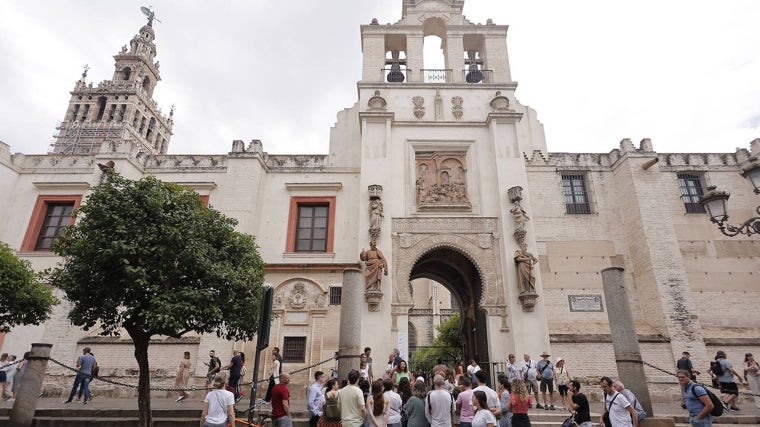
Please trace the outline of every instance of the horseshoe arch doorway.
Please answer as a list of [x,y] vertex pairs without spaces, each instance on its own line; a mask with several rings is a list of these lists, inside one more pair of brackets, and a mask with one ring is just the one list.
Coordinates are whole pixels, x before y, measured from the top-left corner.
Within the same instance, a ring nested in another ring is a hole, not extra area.
[[450,292],[460,311],[460,322],[458,330],[462,345],[463,360],[466,365],[470,359],[474,359],[480,363],[489,361],[488,346],[488,337],[486,324],[487,314],[483,309],[477,306],[484,292],[481,275],[476,266],[466,255],[456,249],[445,247],[439,247],[431,250],[420,257],[413,265],[409,277],[410,288],[412,281],[419,279],[430,279],[445,287]]

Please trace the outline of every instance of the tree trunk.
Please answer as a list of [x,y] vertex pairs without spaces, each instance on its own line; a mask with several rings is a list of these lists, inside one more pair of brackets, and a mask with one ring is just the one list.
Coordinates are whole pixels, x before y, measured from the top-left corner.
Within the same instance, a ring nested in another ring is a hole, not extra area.
[[135,350],[134,353],[139,369],[138,394],[138,401],[139,423],[139,427],[152,427],[152,415],[150,399],[150,377],[148,353],[148,349],[150,336],[142,331],[139,331],[126,329],[133,341]]

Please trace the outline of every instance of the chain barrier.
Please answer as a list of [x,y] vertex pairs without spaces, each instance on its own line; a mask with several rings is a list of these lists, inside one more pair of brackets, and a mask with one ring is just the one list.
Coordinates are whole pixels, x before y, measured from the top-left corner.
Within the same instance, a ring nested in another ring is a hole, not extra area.
[[[646,366],[654,369],[671,376],[676,376],[678,375],[674,372],[669,371],[649,363],[643,360],[639,361],[631,360],[626,361],[633,362],[639,362]],[[757,394],[750,391],[742,390],[738,390],[739,394],[756,397],[760,396]],[[698,381],[698,384],[703,387],[710,388],[720,391],[720,388],[710,384],[709,385]]]
[[24,361],[25,359],[22,358],[12,362],[8,363],[4,365],[0,366],[0,370],[1,370],[9,366],[11,366],[15,365]]
[[[190,391],[206,391],[205,385],[203,388],[197,387],[178,388],[174,387],[151,387],[150,391],[165,391],[169,392]],[[98,380],[109,384],[137,389],[137,385],[125,383],[101,377],[94,377],[90,380]],[[670,376],[678,376],[675,372],[669,371],[647,362],[643,360],[628,360],[626,361],[640,363]],[[313,368],[334,360],[332,357],[297,370],[289,372],[291,375],[306,371]],[[82,374],[82,372],[74,367],[69,366],[51,357],[50,361],[60,366],[77,374]],[[754,393],[750,391],[739,390],[739,394],[756,397],[760,395]],[[699,382],[698,384],[704,387],[708,387],[720,391],[720,388],[712,385]],[[4,365],[0,367],[0,369],[19,363],[23,360],[23,359]],[[249,386],[253,384],[253,381],[239,383],[239,386]],[[270,378],[262,378],[255,381],[259,384],[268,381]],[[273,378],[278,379],[279,375]]]
[[[184,388],[170,387],[151,387],[149,391],[165,391],[169,392],[190,391],[205,391],[206,389],[205,384],[204,387],[188,387]],[[137,388],[138,386],[134,384],[125,383],[113,380],[97,376],[99,377],[91,377],[91,381],[96,380],[109,384],[131,388]],[[290,372],[291,375],[305,371],[333,360],[333,358],[329,358],[324,360],[297,370]],[[60,366],[77,374],[84,374],[83,372],[74,367],[69,366],[53,358],[49,358],[50,361]],[[248,382],[243,382],[238,384],[238,386],[248,386],[253,384],[253,380]],[[0,367],[0,369],[20,362],[19,360],[10,364]],[[259,379],[256,383],[261,383],[268,380],[268,378],[264,379]],[[281,376],[277,375],[276,380]]]

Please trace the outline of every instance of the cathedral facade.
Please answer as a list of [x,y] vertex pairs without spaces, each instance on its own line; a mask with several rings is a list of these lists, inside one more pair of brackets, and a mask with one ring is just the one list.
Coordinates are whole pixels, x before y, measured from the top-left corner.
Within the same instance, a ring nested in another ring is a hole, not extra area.
[[[270,345],[281,348],[288,371],[330,359],[336,351],[355,355],[366,346],[373,348],[376,376],[393,347],[408,359],[410,346],[430,342],[433,325],[455,312],[460,314],[463,358],[503,363],[509,353],[538,355],[545,350],[565,360],[574,377],[617,375],[600,270],[622,267],[644,361],[672,370],[682,351],[689,350],[696,365],[704,366],[718,348],[738,363],[743,352],[760,350],[760,319],[749,314],[760,304],[760,241],[755,237],[726,237],[710,222],[699,201],[709,185],[732,190],[732,215],[749,218],[759,200],[741,174],[760,156],[760,139],[734,152],[698,153],[659,153],[648,138],[637,143],[624,139],[607,153],[559,153],[549,151],[536,111],[518,102],[510,72],[506,25],[472,23],[463,16],[463,0],[402,0],[402,18],[392,25],[362,24],[363,69],[355,105],[339,112],[330,137],[329,153],[322,155],[269,155],[260,141],[233,141],[229,153],[214,155],[168,154],[174,113],[163,114],[151,97],[160,78],[154,31],[150,22],[115,56],[114,78],[94,86],[83,77],[76,83],[52,152],[42,155],[11,154],[10,147],[0,142],[0,238],[41,271],[60,261],[50,250],[51,241],[71,219],[71,214],[103,176],[97,164],[109,164],[129,179],[152,176],[194,189],[206,203],[239,221],[238,230],[255,236],[266,265],[266,283],[275,289]],[[66,318],[69,308],[64,301],[42,327],[19,327],[3,337],[2,351],[25,352],[32,342],[53,342],[52,357],[71,363],[86,345],[98,358],[102,374],[125,379],[136,374],[130,341],[78,330]],[[200,368],[211,348],[225,359],[235,347],[254,355],[252,343],[233,343],[206,336],[188,336],[181,339],[158,339],[150,351],[157,378],[172,376],[182,351],[191,351],[195,366]],[[430,70],[422,60],[423,38],[432,34],[441,38],[446,68]],[[67,382],[65,369],[50,365],[50,388]],[[305,384],[315,369],[329,370],[329,362],[296,375],[293,382]],[[347,346],[341,317],[350,316],[354,339]],[[653,384],[674,381],[647,367],[648,380]],[[204,371],[196,367],[195,385],[202,384]],[[447,298],[437,295],[439,285]]]

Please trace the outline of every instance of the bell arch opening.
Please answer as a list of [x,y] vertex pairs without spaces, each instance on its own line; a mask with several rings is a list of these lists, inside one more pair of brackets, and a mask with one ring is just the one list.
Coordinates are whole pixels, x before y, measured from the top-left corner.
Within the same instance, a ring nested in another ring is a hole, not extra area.
[[[424,254],[414,263],[409,276],[410,285],[419,279],[428,279],[446,288],[451,295],[451,309],[458,309],[460,317],[458,332],[460,338],[462,358],[465,364],[471,359],[483,362],[489,362],[487,330],[486,326],[487,312],[478,306],[484,292],[481,274],[472,260],[463,253],[449,247],[438,247]],[[415,331],[417,335],[421,331]]]

